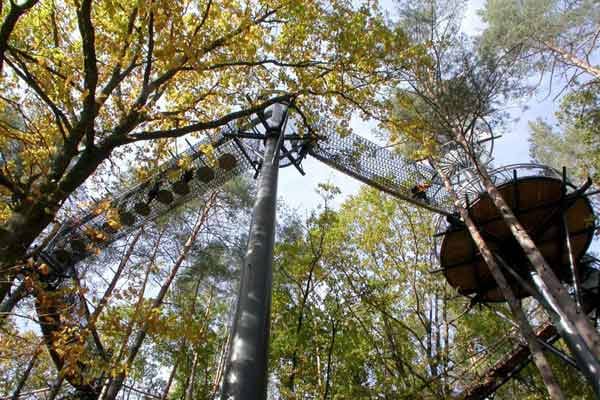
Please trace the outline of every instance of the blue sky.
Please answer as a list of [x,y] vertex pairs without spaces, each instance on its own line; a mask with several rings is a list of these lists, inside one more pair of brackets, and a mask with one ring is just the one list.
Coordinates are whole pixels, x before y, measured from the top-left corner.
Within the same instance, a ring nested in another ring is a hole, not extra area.
[[[342,190],[342,194],[337,200],[338,206],[347,196],[357,193],[361,185],[357,181],[334,170],[309,157],[304,163],[304,168],[308,175],[302,176],[294,169],[287,168],[281,170],[280,177],[279,195],[289,207],[308,212],[320,203],[320,199],[316,192],[317,184],[325,182],[330,182],[336,185]],[[552,120],[554,105],[552,99],[543,99],[541,94],[522,103],[509,108],[513,121],[509,123],[504,131],[494,133],[503,135],[496,143],[494,155],[495,159],[494,166],[500,166],[529,161],[528,128],[528,122],[540,118]],[[463,30],[468,34],[477,34],[485,27],[477,14],[477,10],[483,7],[485,0],[473,0],[468,2],[463,24]],[[357,134],[373,140],[375,125],[354,119],[351,124]],[[393,0],[386,0],[381,3],[393,16]],[[525,103],[528,108],[523,110]]]

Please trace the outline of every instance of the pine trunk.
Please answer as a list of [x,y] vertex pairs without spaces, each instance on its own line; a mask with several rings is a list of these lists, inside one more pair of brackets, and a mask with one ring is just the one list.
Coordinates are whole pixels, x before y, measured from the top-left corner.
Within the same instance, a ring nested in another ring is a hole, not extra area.
[[184,400],[193,400],[195,383],[195,378],[197,367],[199,360],[199,355],[198,351],[193,350],[193,360],[191,368],[187,386],[186,388]]

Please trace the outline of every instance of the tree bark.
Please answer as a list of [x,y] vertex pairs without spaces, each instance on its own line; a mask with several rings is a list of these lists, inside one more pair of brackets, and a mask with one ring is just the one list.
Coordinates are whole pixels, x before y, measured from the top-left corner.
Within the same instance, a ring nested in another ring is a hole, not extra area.
[[178,368],[178,362],[176,361],[173,366],[171,370],[170,374],[165,387],[161,396],[161,400],[167,400],[170,389]]
[[[196,348],[192,347],[193,355],[193,359],[192,366],[189,377],[187,386],[186,388],[184,400],[193,400],[195,384],[195,378],[198,364],[199,360],[199,353]],[[209,325],[209,319],[213,296],[213,291],[211,290],[204,317],[205,322],[200,335],[204,335],[208,329]],[[196,301],[199,287],[201,279],[200,279],[196,287],[194,299],[192,305],[192,315],[196,314],[195,313],[196,305]]]
[[[18,21],[23,14],[37,3],[39,0],[28,0],[19,5],[15,0],[10,2],[11,7],[2,24],[0,27],[0,74],[2,74],[4,58],[4,54],[8,47],[8,43],[11,35]],[[2,7],[0,5],[0,12]]]
[[554,45],[546,40],[541,43],[552,52],[554,53],[567,64],[570,64],[586,72],[591,75],[597,79],[600,78],[600,68],[595,67],[587,62],[574,55],[574,54]]
[[227,349],[229,348],[230,344],[231,337],[231,333],[229,329],[227,329],[224,343],[222,344],[218,366],[217,370],[214,377],[211,393],[210,399],[214,399],[217,394],[220,385],[224,370],[225,366]]
[[41,351],[41,344],[37,346],[37,347],[27,366],[25,370],[17,382],[17,384],[12,396],[12,400],[17,400],[20,396],[20,394],[28,379],[31,372],[34,367],[38,357]]
[[[297,370],[297,354],[299,343],[299,338],[302,328],[303,324],[306,305],[309,296],[311,292],[311,286],[315,268],[316,268],[320,255],[315,259],[311,263],[311,267],[309,271],[309,275],[307,279],[305,287],[302,294],[302,298],[300,306],[295,335],[297,336],[295,338],[296,341],[292,358],[292,370],[289,379],[289,388],[291,392],[294,392],[294,383]],[[322,240],[321,243],[322,246]]]
[[333,354],[334,352],[335,338],[337,331],[337,321],[333,319],[331,321],[332,330],[331,333],[331,338],[329,347],[328,351],[327,362],[325,389],[323,397],[323,400],[327,400],[328,398],[331,385],[332,365]]
[[11,312],[16,305],[21,299],[27,295],[24,283],[20,283],[0,305],[0,327],[4,321]]
[[197,367],[199,360],[199,352],[193,349],[193,360],[191,368],[187,386],[185,392],[184,400],[193,400],[195,384],[195,378]]
[[51,387],[51,391],[49,392],[48,397],[44,400],[54,400],[60,391],[64,378],[60,376],[59,376],[52,385]]
[[132,254],[135,247],[140,237],[143,232],[143,229],[140,229],[133,239],[128,248],[125,254],[121,260],[113,277],[110,283],[104,293],[102,297],[90,318],[90,324],[94,324],[108,302],[117,283]]

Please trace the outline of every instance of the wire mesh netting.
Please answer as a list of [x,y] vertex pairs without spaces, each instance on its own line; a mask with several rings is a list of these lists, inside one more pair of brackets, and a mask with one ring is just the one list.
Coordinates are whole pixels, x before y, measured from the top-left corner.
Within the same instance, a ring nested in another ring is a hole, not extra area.
[[329,134],[325,139],[318,142],[310,149],[309,154],[330,166],[367,184],[408,202],[441,214],[447,214],[452,212],[447,193],[435,171],[431,168],[422,163],[409,160],[377,144],[355,134],[350,134],[343,137],[336,134]]
[[[230,179],[259,164],[261,160],[260,145],[255,139],[246,139],[233,135],[255,127],[260,122],[254,119],[250,124],[242,127],[228,126],[215,136],[199,142],[160,167],[154,176],[113,198],[98,202],[85,212],[66,222],[60,232],[44,251],[43,258],[58,270],[64,270],[93,253],[100,251],[115,241],[124,237],[147,222],[153,220],[194,198],[200,198],[206,193],[221,186]],[[310,143],[309,154],[328,165],[364,183],[379,189],[395,197],[443,215],[451,213],[452,207],[439,177],[434,170],[423,163],[409,160],[360,136],[352,134],[343,137],[331,132],[327,137]],[[211,154],[205,154],[204,147],[209,144],[212,148]],[[180,167],[183,159],[189,160],[185,167]]]
[[[72,265],[93,253],[99,251],[150,221],[187,202],[193,198],[200,198],[206,193],[221,186],[234,177],[251,168],[252,158],[248,159],[232,138],[223,135],[235,129],[229,126],[217,135],[199,142],[183,153],[161,166],[153,177],[135,186],[112,199],[100,201],[85,212],[66,222],[61,230],[43,252],[44,258],[56,268],[61,269],[68,265]],[[179,161],[187,158],[191,161],[187,168],[179,168]],[[213,149],[209,157],[203,150],[208,143]],[[118,215],[116,223],[110,221],[114,214]]]

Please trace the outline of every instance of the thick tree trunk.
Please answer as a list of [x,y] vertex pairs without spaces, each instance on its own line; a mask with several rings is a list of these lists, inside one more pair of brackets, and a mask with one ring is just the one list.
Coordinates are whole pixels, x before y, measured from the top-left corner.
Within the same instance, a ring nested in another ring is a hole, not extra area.
[[19,263],[23,263],[27,252],[31,244],[41,233],[48,224],[52,221],[52,217],[45,212],[42,204],[36,204],[26,210],[15,210],[7,222],[4,227],[0,227],[0,303],[4,300],[11,288],[14,277],[14,266]]
[[[20,262],[23,262],[32,243],[54,219],[56,212],[71,193],[84,183],[87,179],[110,154],[113,147],[107,146],[103,148],[86,149],[80,156],[75,165],[59,183],[58,191],[33,200],[23,200],[20,206],[14,210],[6,223],[0,229],[0,302],[2,302],[10,289],[14,278],[13,267]],[[67,163],[76,156],[76,150],[66,162]],[[65,149],[65,157],[70,156]]]
[[563,400],[564,396],[554,376],[551,368],[546,358],[534,332],[527,319],[517,299],[509,285],[493,254],[487,245],[477,226],[471,218],[467,209],[462,205],[447,176],[438,168],[438,172],[444,181],[445,186],[462,218],[474,242],[500,289],[509,306],[530,349],[534,362],[538,369],[547,388],[550,397],[555,400]]

